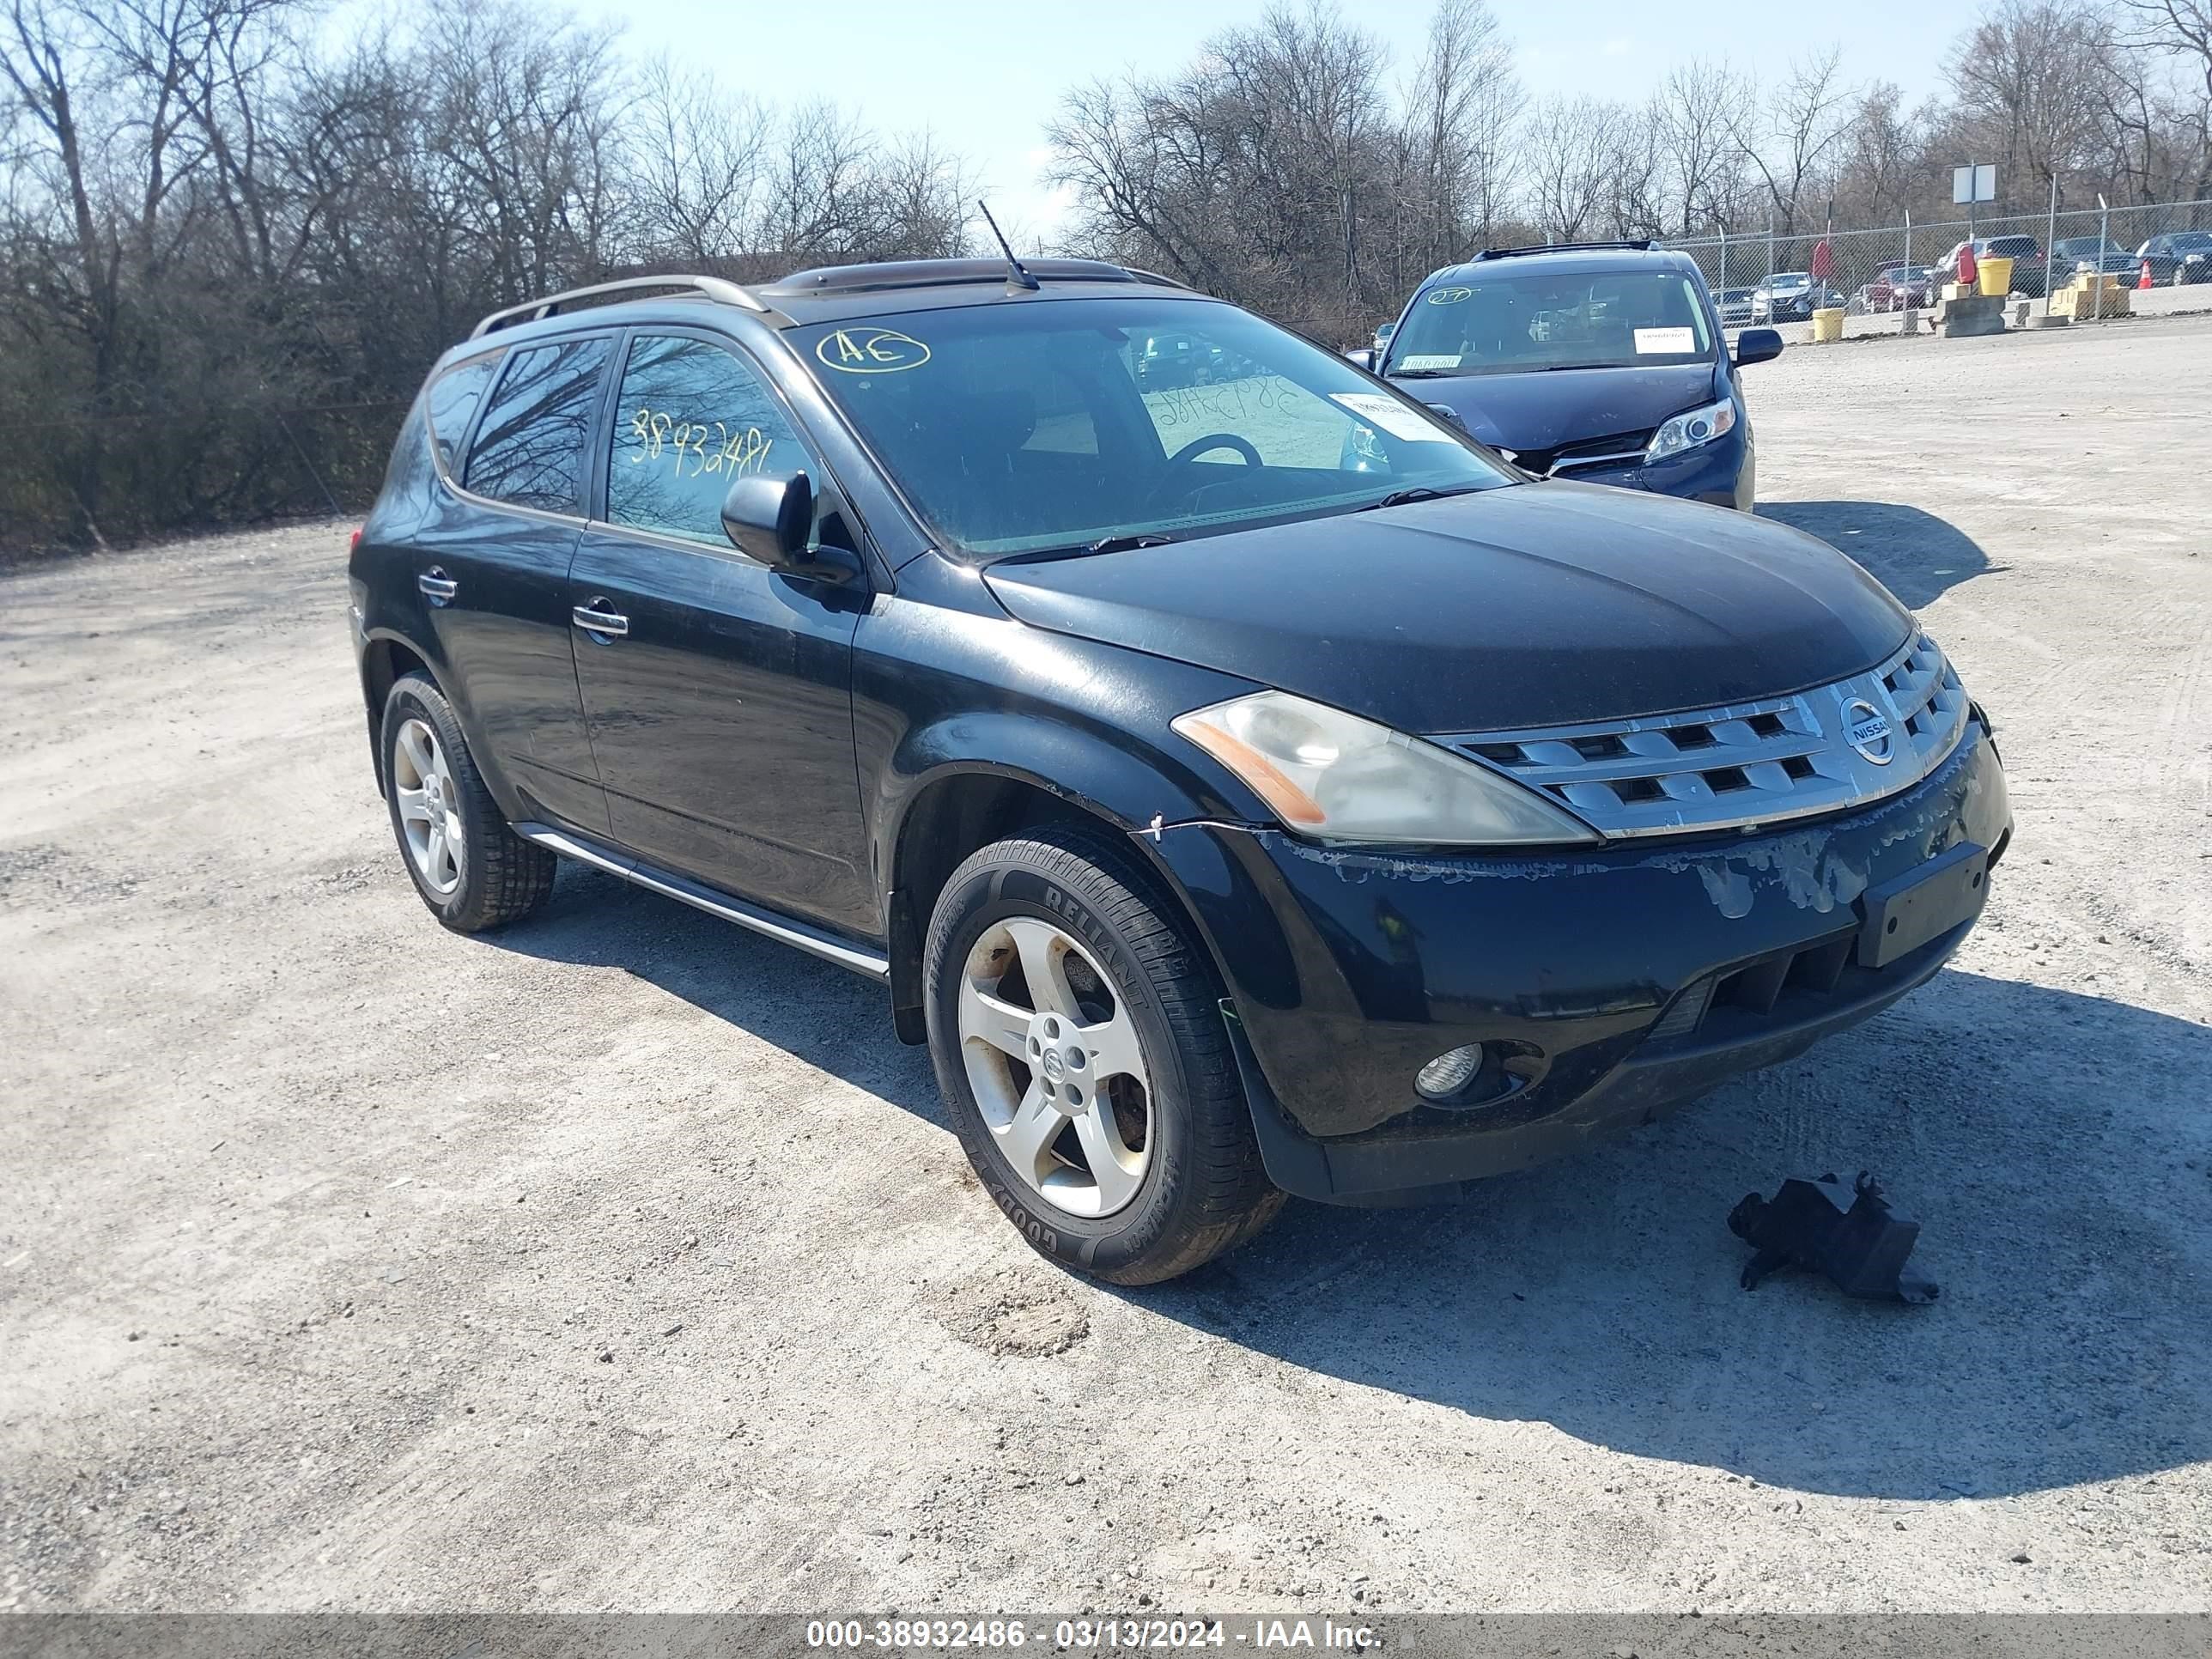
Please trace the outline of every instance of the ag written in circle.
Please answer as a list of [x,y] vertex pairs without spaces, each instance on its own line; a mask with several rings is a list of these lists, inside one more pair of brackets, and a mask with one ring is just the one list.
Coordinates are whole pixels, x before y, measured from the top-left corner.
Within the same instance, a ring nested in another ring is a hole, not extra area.
[[1427,303],[1433,305],[1447,305],[1460,302],[1471,297],[1474,289],[1462,286],[1452,286],[1433,289],[1427,297]]
[[898,372],[916,368],[930,360],[930,349],[924,343],[898,331],[878,327],[836,329],[817,343],[816,356],[825,367],[845,373],[875,374]]

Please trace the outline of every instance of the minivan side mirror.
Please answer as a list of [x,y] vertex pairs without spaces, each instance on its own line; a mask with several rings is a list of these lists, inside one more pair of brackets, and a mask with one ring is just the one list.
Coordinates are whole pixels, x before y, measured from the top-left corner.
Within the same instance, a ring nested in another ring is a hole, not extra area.
[[725,532],[737,550],[764,565],[795,577],[837,583],[854,580],[862,574],[862,562],[855,551],[830,544],[810,544],[815,514],[815,493],[808,474],[801,470],[787,477],[757,476],[740,477],[729,487],[720,513]]
[[1738,368],[1772,360],[1783,353],[1784,343],[1778,331],[1769,328],[1750,328],[1741,331],[1738,337],[1734,362]]
[[1370,348],[1358,348],[1346,350],[1342,354],[1346,359],[1359,368],[1373,372],[1376,366],[1376,353]]

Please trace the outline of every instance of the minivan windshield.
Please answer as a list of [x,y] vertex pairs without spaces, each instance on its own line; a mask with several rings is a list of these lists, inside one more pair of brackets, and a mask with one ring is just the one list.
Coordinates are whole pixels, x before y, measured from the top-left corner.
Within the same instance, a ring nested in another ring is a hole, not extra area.
[[1005,303],[890,314],[793,329],[786,337],[911,504],[951,546],[980,555],[1104,552],[1141,538],[1170,540],[1516,483],[1516,478],[1437,415],[1386,390],[1335,356],[1227,303],[1153,295]]
[[1444,376],[1681,364],[1711,360],[1713,350],[1705,308],[1691,279],[1676,270],[1644,270],[1481,275],[1467,280],[1447,279],[1419,295],[1393,339],[1384,373],[1393,376]]

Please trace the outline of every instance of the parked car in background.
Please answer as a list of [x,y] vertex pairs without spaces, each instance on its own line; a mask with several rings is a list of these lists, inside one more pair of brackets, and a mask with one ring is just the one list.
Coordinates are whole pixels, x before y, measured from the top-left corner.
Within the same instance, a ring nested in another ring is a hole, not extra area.
[[1748,286],[1723,288],[1714,298],[1723,325],[1732,327],[1747,325],[1753,321],[1752,301],[1753,289]]
[[2164,233],[2146,240],[2130,257],[2138,273],[2142,264],[2148,262],[2154,283],[2179,285],[2212,282],[2212,232],[2194,230]]
[[1816,308],[1843,307],[1845,297],[1832,287],[1815,283],[1809,272],[1778,272],[1752,291],[1752,320],[1755,323],[1808,320]]
[[1860,292],[1861,307],[1867,312],[1893,312],[1911,307],[1929,307],[1934,303],[1936,276],[1929,267],[1916,265],[1894,265],[1883,268]]
[[1385,352],[1397,325],[1395,321],[1380,324],[1374,332],[1372,345],[1377,362]]
[[1472,262],[1431,275],[1416,293],[1378,372],[1406,392],[1444,411],[1530,474],[1630,487],[1748,510],[1753,504],[1756,476],[1751,425],[1736,370],[1780,354],[1782,340],[1769,329],[1742,331],[1732,355],[1699,272],[1689,256],[1634,242],[1490,251]]
[[[595,868],[857,972],[879,985],[892,1031],[929,1049],[946,1114],[990,1205],[1048,1260],[1127,1285],[1170,1279],[1249,1239],[1291,1194],[1343,1204],[1457,1199],[1461,1183],[1572,1152],[1871,1018],[1936,974],[1978,922],[2012,826],[1991,727],[1936,642],[1874,577],[1825,543],[1778,523],[1632,491],[1530,481],[1416,400],[1244,310],[1093,261],[922,261],[802,271],[762,287],[670,276],[537,298],[491,316],[441,358],[406,420],[348,568],[360,709],[400,865],[435,921],[464,934],[521,922],[551,898],[558,859]],[[1729,373],[1694,266],[1613,255],[1522,276],[1477,269],[1401,331],[1434,359],[1466,325],[1500,329],[1572,386],[1563,407],[1635,395],[1643,358],[1710,400]],[[983,1209],[939,1163],[799,1102],[737,1149],[772,1161],[801,1134],[836,1134],[847,1157],[814,1197],[864,1231],[895,1188],[903,1224]],[[1252,396],[1143,392],[1134,374],[1146,340],[1216,344]],[[629,924],[593,939],[590,894],[572,891],[559,932],[618,956]],[[797,975],[782,992],[805,1031],[847,1003]],[[459,953],[399,948],[392,974],[466,974]],[[1894,1033],[1859,1046],[1905,1079],[1919,1059]],[[1711,453],[1710,403],[1662,425]],[[1629,367],[1584,368],[1620,328]],[[459,1025],[439,1034],[452,1054],[487,1039]],[[947,1238],[954,1264],[996,1257]],[[574,1133],[626,1133],[614,1113]]]
[[2139,267],[2132,252],[2119,243],[2096,236],[2061,239],[2052,243],[2051,266],[2055,281],[2064,283],[2081,272],[2135,276]]
[[2008,294],[2033,299],[2045,295],[2045,261],[2041,245],[2033,235],[2008,235],[1957,242],[1932,269],[1939,283],[1958,281],[1958,256],[1963,249],[1972,246],[1978,264],[1993,257],[2013,260]]

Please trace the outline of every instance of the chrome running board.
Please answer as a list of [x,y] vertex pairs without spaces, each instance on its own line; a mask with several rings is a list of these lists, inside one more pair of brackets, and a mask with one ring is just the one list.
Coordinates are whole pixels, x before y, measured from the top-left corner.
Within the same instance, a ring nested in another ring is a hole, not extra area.
[[537,823],[514,823],[514,833],[531,842],[778,941],[787,944],[875,980],[888,981],[890,971],[889,957],[847,943],[799,922],[783,919],[735,898]]

